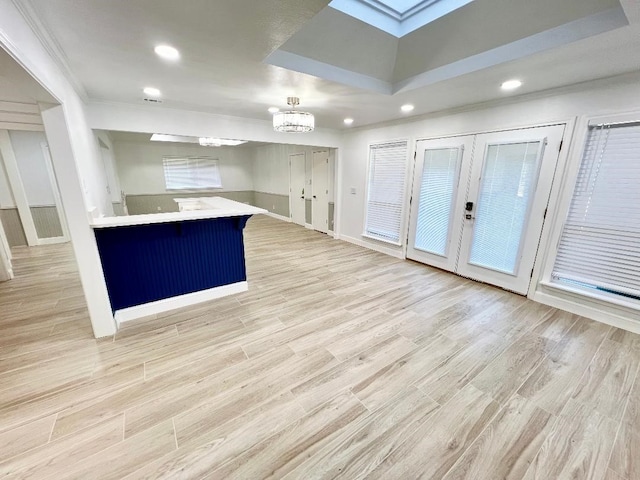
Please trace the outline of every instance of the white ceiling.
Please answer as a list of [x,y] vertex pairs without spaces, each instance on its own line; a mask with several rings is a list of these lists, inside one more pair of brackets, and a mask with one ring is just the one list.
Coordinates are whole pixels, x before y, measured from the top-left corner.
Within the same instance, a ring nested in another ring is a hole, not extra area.
[[[640,16],[637,0],[620,0],[631,25],[559,47],[394,95],[386,95],[266,64],[263,60],[281,46],[325,8],[329,0],[191,0],[184,2],[167,0],[14,0],[31,5],[62,58],[92,101],[142,103],[142,87],[153,86],[162,90],[164,106],[268,120],[267,108],[271,106],[285,107],[286,97],[294,95],[301,97],[301,108],[315,113],[317,127],[345,128],[341,120],[348,116],[355,118],[355,126],[402,118],[399,107],[408,102],[415,104],[414,115],[499,99],[507,95],[499,90],[500,82],[513,77],[521,78],[525,84],[516,94],[524,94],[615,75],[640,70]],[[160,43],[171,44],[180,50],[182,57],[176,65],[167,63],[154,56],[153,46]],[[512,4],[525,5],[533,15],[544,17],[547,0],[510,0]],[[377,72],[388,58],[373,55],[361,67]],[[447,43],[430,46],[430,55],[446,53]],[[414,43],[411,50],[417,61],[421,60],[419,43]],[[463,32],[450,40],[465,41]],[[352,46],[348,37],[343,42],[344,50]],[[503,18],[511,25],[513,20],[506,11]],[[389,49],[383,37],[379,47]],[[325,36],[338,35],[328,30]],[[410,64],[402,69],[411,71]],[[487,32],[487,42],[493,33]],[[482,25],[484,18],[475,21]]]

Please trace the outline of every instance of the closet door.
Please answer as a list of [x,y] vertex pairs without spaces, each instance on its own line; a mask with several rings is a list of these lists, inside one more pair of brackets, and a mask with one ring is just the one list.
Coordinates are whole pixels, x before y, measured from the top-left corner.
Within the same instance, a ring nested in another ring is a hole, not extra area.
[[472,169],[464,215],[460,253],[456,271],[460,275],[488,283],[522,294],[527,294],[535,260],[564,129],[563,125],[477,135]]
[[416,261],[455,272],[457,256],[462,232],[463,208],[474,140],[472,136],[420,141],[417,144],[411,208],[407,257]]

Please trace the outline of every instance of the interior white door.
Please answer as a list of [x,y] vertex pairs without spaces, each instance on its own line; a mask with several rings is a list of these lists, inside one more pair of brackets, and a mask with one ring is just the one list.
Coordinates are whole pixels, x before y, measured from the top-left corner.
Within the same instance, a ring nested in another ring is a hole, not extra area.
[[312,181],[312,224],[314,229],[326,233],[328,232],[328,180],[329,170],[328,165],[330,152],[326,151],[313,152]]
[[407,257],[417,261],[451,271],[455,271],[458,247],[462,233],[462,212],[465,199],[467,181],[473,148],[474,136],[462,136],[440,139],[419,141],[417,145],[410,217]]
[[551,126],[477,135],[476,139],[469,190],[465,204],[471,201],[464,213],[464,223],[458,263],[456,271],[460,275],[495,285],[522,294],[527,294],[535,260],[565,125]]
[[305,222],[305,153],[294,154],[289,156],[290,178],[290,209],[292,222],[304,226]]

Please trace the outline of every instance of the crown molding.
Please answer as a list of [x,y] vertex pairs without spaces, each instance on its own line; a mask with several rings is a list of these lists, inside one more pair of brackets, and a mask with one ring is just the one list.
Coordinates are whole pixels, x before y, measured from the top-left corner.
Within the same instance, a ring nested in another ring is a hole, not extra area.
[[52,32],[40,18],[35,7],[30,0],[11,0],[49,55],[76,92],[83,101],[87,102],[89,98],[84,87],[70,67],[67,56]]

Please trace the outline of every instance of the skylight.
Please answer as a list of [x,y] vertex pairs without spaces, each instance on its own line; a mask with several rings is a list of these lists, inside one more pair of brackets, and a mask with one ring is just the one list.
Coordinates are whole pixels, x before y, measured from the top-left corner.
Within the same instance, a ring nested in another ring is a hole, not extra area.
[[329,6],[369,24],[399,38],[440,18],[469,3],[474,0],[333,0]]

